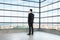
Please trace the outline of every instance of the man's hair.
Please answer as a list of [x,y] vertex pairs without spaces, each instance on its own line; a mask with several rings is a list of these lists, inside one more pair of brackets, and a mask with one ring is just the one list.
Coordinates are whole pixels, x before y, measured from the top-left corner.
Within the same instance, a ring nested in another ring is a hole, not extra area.
[[32,12],[32,9],[29,10]]

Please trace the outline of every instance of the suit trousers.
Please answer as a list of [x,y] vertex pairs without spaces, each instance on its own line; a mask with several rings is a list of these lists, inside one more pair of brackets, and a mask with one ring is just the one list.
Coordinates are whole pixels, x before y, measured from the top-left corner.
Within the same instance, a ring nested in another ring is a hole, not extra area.
[[31,34],[32,32],[32,35],[34,31],[33,27],[33,23],[28,23],[29,25],[29,34]]

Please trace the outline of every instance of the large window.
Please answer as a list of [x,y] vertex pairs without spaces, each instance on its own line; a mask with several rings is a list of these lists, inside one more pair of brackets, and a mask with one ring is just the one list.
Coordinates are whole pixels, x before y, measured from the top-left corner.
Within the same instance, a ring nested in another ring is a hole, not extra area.
[[59,30],[60,28],[59,24],[60,26],[60,7],[59,3],[60,5],[60,0],[46,0],[45,2],[41,3],[41,28],[51,29],[55,29]]
[[[34,18],[34,28],[39,28],[39,0],[0,0],[0,29],[5,29],[18,28],[28,28],[28,13],[29,9],[33,9],[33,14],[35,15]],[[42,0],[42,1],[43,1],[44,0]]]

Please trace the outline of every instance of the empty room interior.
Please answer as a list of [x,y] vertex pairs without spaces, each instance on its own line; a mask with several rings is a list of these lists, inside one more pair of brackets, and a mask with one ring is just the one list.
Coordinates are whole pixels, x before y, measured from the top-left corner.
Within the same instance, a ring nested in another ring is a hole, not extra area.
[[0,0],[0,40],[60,40],[60,0]]

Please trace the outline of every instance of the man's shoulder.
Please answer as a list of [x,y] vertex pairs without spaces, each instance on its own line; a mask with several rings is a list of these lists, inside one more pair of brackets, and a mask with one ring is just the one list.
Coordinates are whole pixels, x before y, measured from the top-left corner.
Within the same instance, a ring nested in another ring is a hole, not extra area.
[[28,14],[31,15],[35,15],[32,13]]
[[34,16],[33,12],[32,15]]
[[27,14],[30,15],[30,14],[31,13]]

